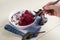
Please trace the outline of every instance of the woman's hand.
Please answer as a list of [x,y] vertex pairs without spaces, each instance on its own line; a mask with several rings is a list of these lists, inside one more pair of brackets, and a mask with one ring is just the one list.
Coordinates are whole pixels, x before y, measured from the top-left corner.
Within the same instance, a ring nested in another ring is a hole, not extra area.
[[60,17],[60,5],[53,5],[54,2],[49,2],[51,3],[46,4],[43,8],[46,14],[52,15]]

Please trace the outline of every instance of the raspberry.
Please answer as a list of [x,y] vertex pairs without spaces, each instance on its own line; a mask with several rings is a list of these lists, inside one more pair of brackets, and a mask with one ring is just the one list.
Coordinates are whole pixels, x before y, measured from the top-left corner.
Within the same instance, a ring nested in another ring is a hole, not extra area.
[[34,18],[31,12],[27,10],[22,14],[22,15],[19,20],[18,25],[23,26],[25,26],[31,24],[34,20]]

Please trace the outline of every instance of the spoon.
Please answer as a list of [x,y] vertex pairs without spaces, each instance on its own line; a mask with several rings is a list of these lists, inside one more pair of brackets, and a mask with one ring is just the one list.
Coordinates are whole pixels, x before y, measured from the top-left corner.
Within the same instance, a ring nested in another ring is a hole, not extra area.
[[58,0],[56,1],[51,5],[53,5],[57,4],[60,0]]

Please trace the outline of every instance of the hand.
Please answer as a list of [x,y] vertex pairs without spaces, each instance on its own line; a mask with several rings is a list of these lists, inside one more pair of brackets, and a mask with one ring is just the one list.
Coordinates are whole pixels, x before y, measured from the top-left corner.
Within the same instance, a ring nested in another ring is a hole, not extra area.
[[54,2],[51,2],[47,4],[42,8],[44,9],[46,14],[52,15],[60,17],[60,5],[53,5]]

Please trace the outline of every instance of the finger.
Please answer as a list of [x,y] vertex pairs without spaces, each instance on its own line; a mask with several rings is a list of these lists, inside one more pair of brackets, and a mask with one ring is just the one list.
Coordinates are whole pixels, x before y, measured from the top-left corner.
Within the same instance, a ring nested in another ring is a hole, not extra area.
[[49,10],[53,9],[53,11],[56,7],[53,5],[48,6],[44,7],[44,10]]
[[52,5],[56,2],[50,2],[45,5]]
[[43,5],[43,9],[47,6],[54,4],[54,2],[51,2],[47,3],[44,7]]
[[46,13],[50,15],[54,15],[54,10],[55,10],[53,5],[50,6],[46,7],[48,8],[45,8]]

